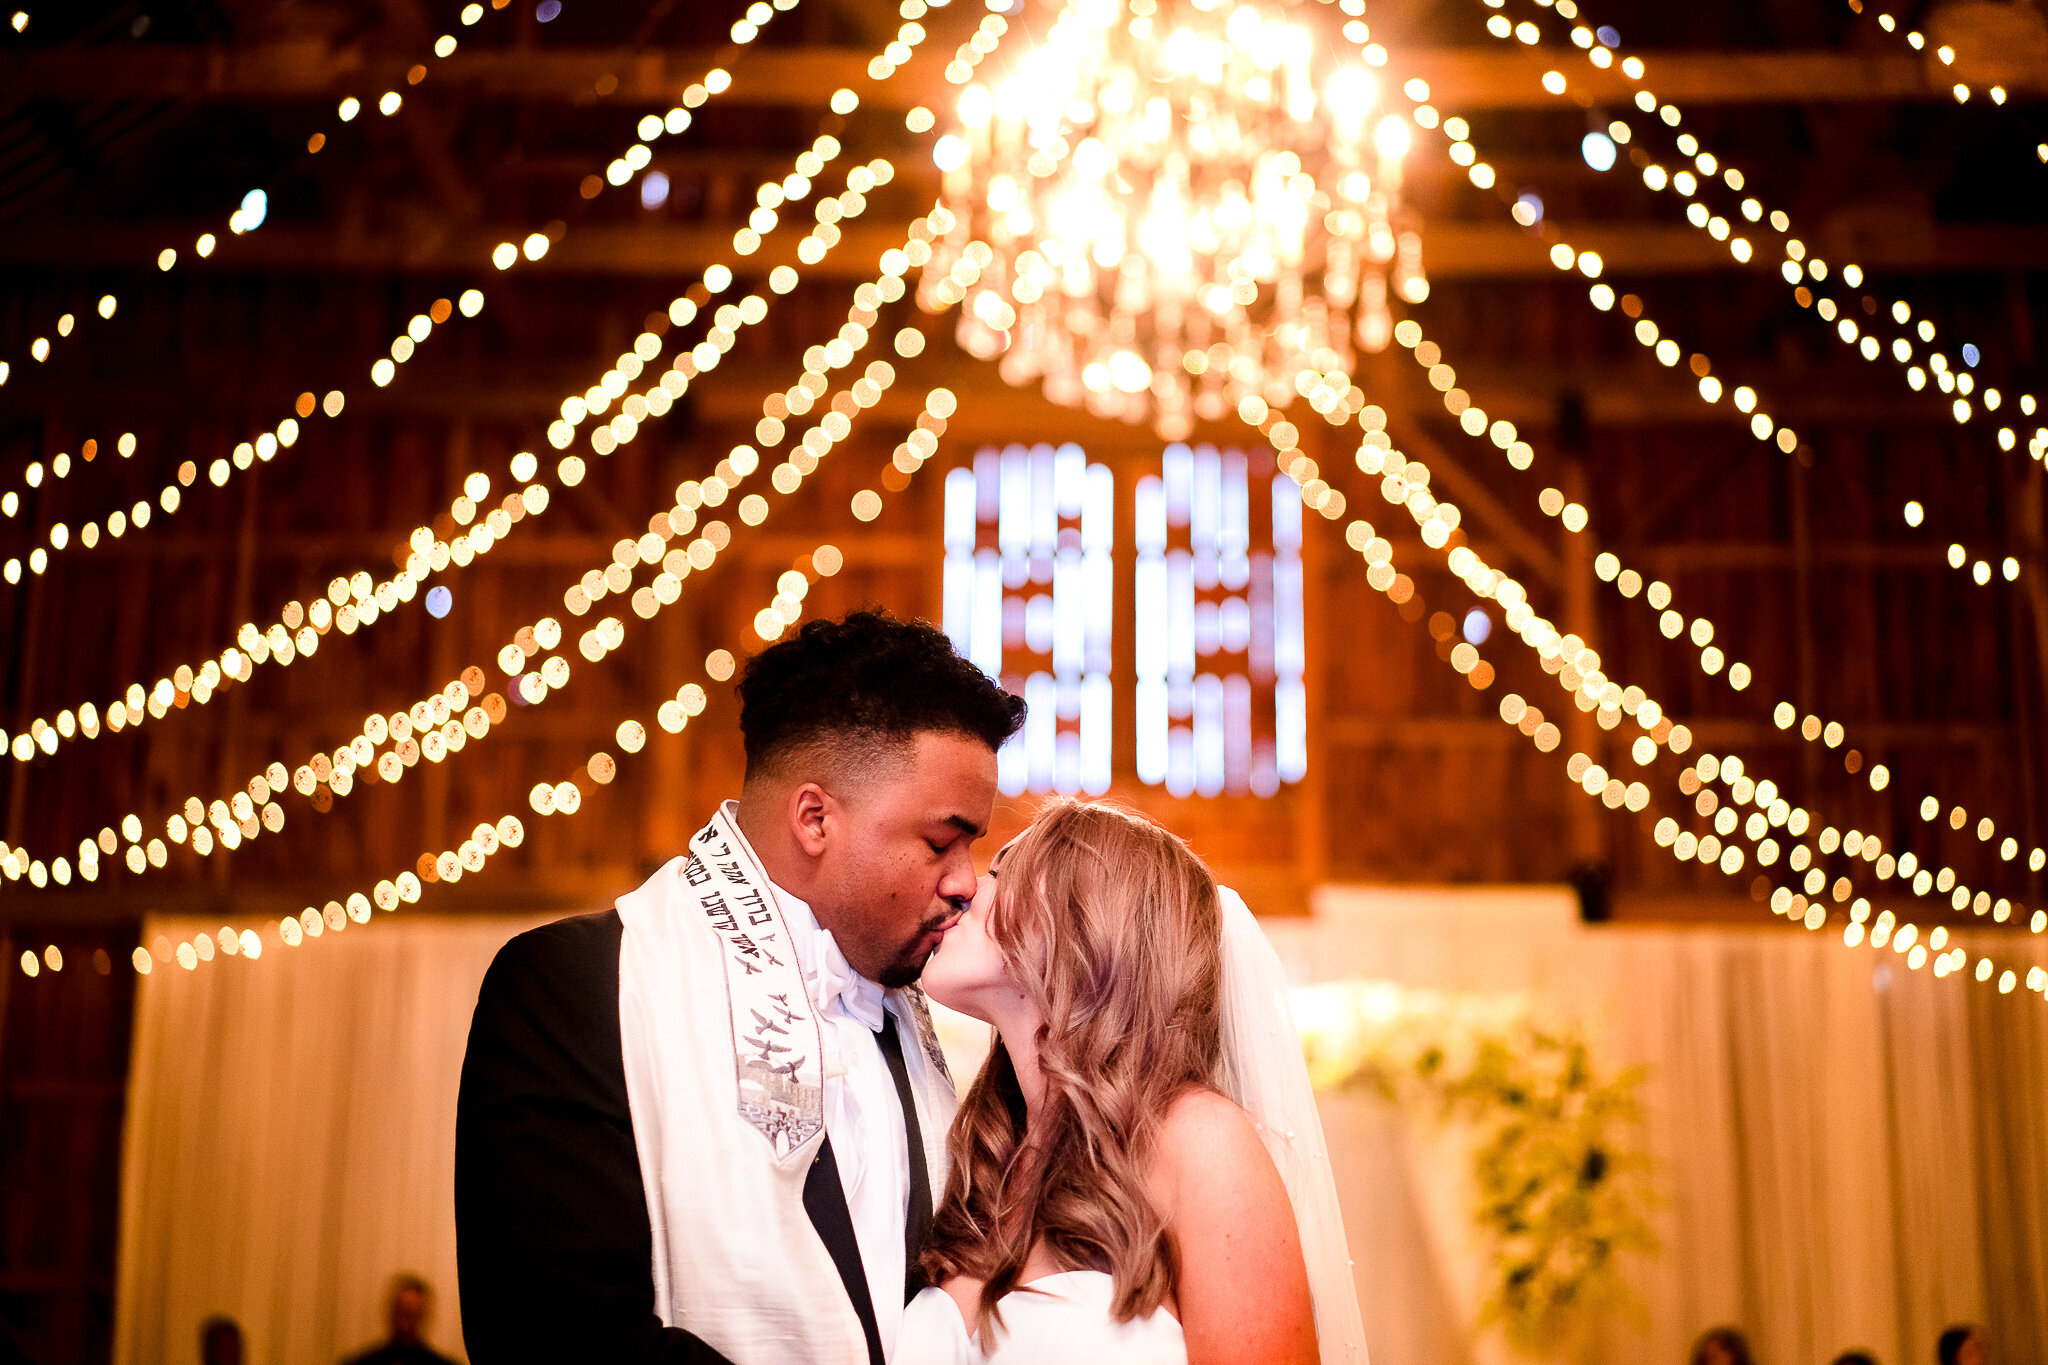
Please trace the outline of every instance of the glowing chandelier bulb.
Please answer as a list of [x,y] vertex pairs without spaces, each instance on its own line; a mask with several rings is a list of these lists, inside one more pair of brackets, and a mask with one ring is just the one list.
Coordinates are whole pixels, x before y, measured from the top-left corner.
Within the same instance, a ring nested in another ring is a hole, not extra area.
[[1107,417],[1149,421],[1164,439],[1185,439],[1197,420],[1221,420],[1252,395],[1280,408],[1307,394],[1295,378],[1307,369],[1336,394],[1349,393],[1359,351],[1383,350],[1391,335],[1390,293],[1413,303],[1427,296],[1419,234],[1400,205],[1401,167],[1413,139],[1407,120],[1383,110],[1380,79],[1302,7],[1214,6],[1195,0],[1105,0],[1067,8],[1035,47],[974,83],[974,59],[1005,23],[992,15],[947,75],[962,86],[954,124],[932,148],[955,225],[932,244],[917,299],[929,311],[961,304],[956,337],[972,356],[996,360],[1006,382],[1041,386],[1048,399]]

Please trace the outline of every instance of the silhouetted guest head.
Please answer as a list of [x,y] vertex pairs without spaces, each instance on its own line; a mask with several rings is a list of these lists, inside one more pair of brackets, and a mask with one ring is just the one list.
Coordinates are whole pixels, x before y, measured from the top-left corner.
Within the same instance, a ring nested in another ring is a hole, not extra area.
[[205,1321],[200,1330],[201,1360],[203,1365],[243,1365],[244,1349],[241,1329],[233,1319],[223,1316],[215,1316]]
[[413,1274],[401,1274],[394,1279],[389,1306],[389,1319],[392,1341],[412,1345],[419,1344],[429,1305],[430,1291],[424,1280]]
[[1937,1359],[1940,1365],[1988,1365],[1989,1357],[1983,1334],[1975,1325],[1957,1324],[1943,1332],[1937,1342]]
[[1691,1357],[1691,1365],[1755,1365],[1747,1339],[1736,1328],[1723,1326],[1711,1329],[1703,1334],[1696,1342]]
[[1833,1361],[1831,1365],[1878,1365],[1876,1358],[1868,1352],[1857,1350],[1843,1353]]

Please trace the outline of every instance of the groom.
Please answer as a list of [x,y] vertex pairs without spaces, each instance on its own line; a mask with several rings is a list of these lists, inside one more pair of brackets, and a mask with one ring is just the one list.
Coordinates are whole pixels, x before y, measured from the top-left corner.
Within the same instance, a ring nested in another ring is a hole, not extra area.
[[1021,725],[1024,705],[966,662],[931,625],[865,612],[814,623],[753,659],[737,686],[747,770],[741,798],[718,809],[679,856],[609,910],[556,922],[515,938],[498,955],[481,988],[462,1076],[457,1125],[456,1212],[464,1336],[473,1365],[576,1362],[765,1365],[883,1365],[916,1280],[916,1254],[942,1184],[953,1093],[922,996],[911,983],[976,888],[970,845],[988,829],[996,790],[996,750]]

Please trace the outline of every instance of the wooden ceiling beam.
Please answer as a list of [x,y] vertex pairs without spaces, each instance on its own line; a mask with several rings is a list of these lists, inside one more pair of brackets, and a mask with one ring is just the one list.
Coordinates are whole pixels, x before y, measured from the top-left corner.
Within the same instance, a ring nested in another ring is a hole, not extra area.
[[[1488,413],[1530,431],[1547,431],[1555,420],[1560,394],[1580,395],[1589,424],[1599,428],[1671,427],[1683,438],[1727,433],[1748,441],[1746,419],[1729,405],[1701,402],[1689,372],[1659,366],[1643,352],[1597,369],[1480,359],[1458,364],[1460,381]],[[999,378],[993,365],[972,360],[952,348],[941,332],[926,358],[899,366],[904,377],[862,424],[886,432],[915,420],[924,388],[944,384],[963,398],[947,430],[964,440],[1009,440],[1021,429],[1042,440],[1073,440],[1109,447],[1147,442],[1146,429],[1049,403],[1033,388],[1013,388]],[[581,392],[600,376],[604,361],[593,355],[591,365],[573,368],[520,365],[473,374],[424,372],[382,389],[351,386],[346,421],[470,420],[531,422],[536,443],[565,395]],[[1954,432],[1941,394],[1911,394],[1903,386],[1872,383],[1867,368],[1822,368],[1768,391],[1771,412],[1801,430],[1816,426]],[[290,382],[222,371],[163,383],[51,379],[30,387],[0,389],[0,420],[89,407],[104,413],[108,429],[140,428],[163,414],[189,412],[194,391],[220,393],[227,404],[236,390],[286,391]],[[787,387],[798,375],[795,349],[781,364],[734,358],[693,385],[686,408],[703,441],[749,439],[764,394]],[[1361,368],[1359,382],[1407,428],[1430,420],[1450,429],[1440,395],[1405,357],[1387,369]],[[1244,439],[1241,423],[1201,427],[1200,440]],[[1691,454],[1682,443],[1671,452],[1675,460],[1722,462],[1719,445]],[[675,417],[648,426],[654,440],[674,440]],[[1784,458],[1759,444],[1759,459]],[[1315,421],[1308,432],[1328,430]]]
[[[425,96],[455,93],[471,99],[575,102],[654,107],[668,105],[713,66],[730,62],[735,82],[720,105],[821,107],[840,86],[866,89],[868,53],[848,48],[759,48],[732,55],[731,49],[466,50],[433,64]],[[63,48],[0,57],[0,88],[15,98],[173,99],[259,102],[372,97],[386,89],[405,89],[404,72],[419,54],[398,55],[295,39],[233,47]],[[1940,102],[1954,98],[1933,55],[1812,51],[1660,54],[1650,64],[1649,81],[1661,98],[1684,105]],[[1617,70],[1594,71],[1577,52],[1552,49],[1432,48],[1396,52],[1386,74],[1427,79],[1437,104],[1454,111],[1549,108],[1559,102],[1540,85],[1545,71],[1563,69],[1589,102],[1626,103],[1634,89]],[[869,106],[892,109],[949,103],[952,92],[934,61],[919,61],[864,96]],[[2037,74],[2011,87],[2018,99],[2042,94],[2047,83]]]
[[[531,225],[455,226],[429,235],[304,226],[286,221],[224,244],[211,261],[185,265],[192,274],[244,271],[403,274],[461,272],[496,276],[487,264],[495,245],[525,239]],[[779,232],[751,259],[734,257],[731,227],[650,220],[577,226],[539,262],[521,263],[518,273],[668,278],[684,284],[714,262],[727,262],[746,274],[796,262],[793,233]],[[2048,270],[2048,231],[2029,225],[1935,225],[1922,221],[1855,235],[1843,248],[1867,270],[1926,274]],[[1599,252],[1611,277],[1772,271],[1775,262],[1736,263],[1725,246],[1681,223],[1565,223],[1564,233],[1579,249]],[[0,265],[70,268],[149,268],[165,244],[189,242],[218,225],[166,223],[110,226],[91,232],[39,229],[0,235]],[[1424,226],[1424,266],[1432,280],[1525,278],[1556,273],[1542,239],[1509,223],[1434,222]],[[807,280],[852,280],[870,277],[883,250],[903,244],[903,228],[880,220],[847,225],[841,245],[818,265],[798,267]]]

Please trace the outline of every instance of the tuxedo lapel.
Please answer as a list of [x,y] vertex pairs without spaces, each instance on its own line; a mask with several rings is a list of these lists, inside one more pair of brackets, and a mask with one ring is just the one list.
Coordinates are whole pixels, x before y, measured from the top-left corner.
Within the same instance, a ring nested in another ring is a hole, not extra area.
[[829,1134],[823,1138],[807,1174],[803,1195],[804,1207],[837,1268],[860,1321],[868,1349],[871,1365],[885,1365],[875,1313]]

